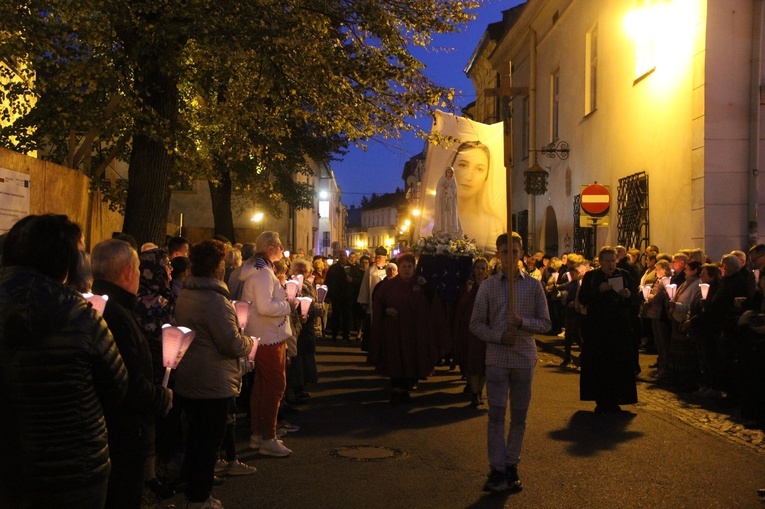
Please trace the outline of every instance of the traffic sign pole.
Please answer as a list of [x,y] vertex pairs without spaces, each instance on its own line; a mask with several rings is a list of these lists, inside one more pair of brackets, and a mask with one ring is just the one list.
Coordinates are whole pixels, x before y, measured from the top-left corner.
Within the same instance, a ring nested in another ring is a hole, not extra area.
[[594,184],[583,186],[580,195],[580,207],[582,212],[587,216],[589,216],[592,222],[593,234],[592,258],[594,258],[597,247],[597,235],[598,221],[603,217],[607,215],[610,209],[611,197],[610,192],[608,188],[595,182]]

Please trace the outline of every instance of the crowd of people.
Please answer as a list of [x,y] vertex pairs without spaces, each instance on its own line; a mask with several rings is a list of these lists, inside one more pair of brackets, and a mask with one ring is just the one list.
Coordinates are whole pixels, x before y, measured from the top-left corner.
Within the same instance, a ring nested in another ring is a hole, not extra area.
[[[21,218],[4,238],[0,271],[0,403],[5,410],[1,437],[4,454],[0,467],[0,507],[138,508],[145,488],[166,499],[182,488],[189,508],[222,508],[212,494],[220,474],[249,475],[257,470],[236,457],[236,415],[249,415],[249,447],[262,455],[283,458],[293,453],[281,439],[300,428],[283,419],[286,411],[312,397],[308,389],[319,380],[315,354],[318,338],[357,340],[377,374],[390,379],[390,404],[412,403],[410,392],[446,358],[462,375],[471,407],[488,406],[488,453],[491,469],[484,490],[496,492],[522,490],[518,471],[537,354],[534,334],[563,334],[565,354],[561,366],[569,366],[574,343],[581,347],[580,399],[595,402],[596,414],[613,414],[636,402],[640,350],[658,354],[649,381],[673,386],[730,407],[740,407],[743,418],[765,422],[762,346],[765,342],[765,278],[759,275],[765,260],[765,244],[729,253],[715,264],[699,250],[682,249],[669,256],[652,245],[644,251],[604,246],[592,262],[573,252],[550,258],[542,252],[524,254],[522,239],[516,233],[499,235],[493,258],[477,257],[451,298],[423,276],[414,253],[400,254],[393,263],[382,246],[370,256],[339,252],[334,260],[306,256],[302,248],[286,257],[279,233],[265,231],[252,243],[233,245],[222,237],[191,244],[182,237],[169,238],[164,248],[148,243],[139,248],[129,236],[118,234],[85,252],[81,229],[62,215],[43,215]],[[163,357],[163,329],[168,326],[187,327],[196,335],[167,379],[168,360]],[[100,315],[85,298],[91,294],[109,297]],[[174,466],[182,482],[171,484],[162,475]],[[245,321],[238,315],[235,302],[250,303]],[[504,431],[508,404],[510,409],[509,434]],[[291,297],[287,286],[299,286]]]

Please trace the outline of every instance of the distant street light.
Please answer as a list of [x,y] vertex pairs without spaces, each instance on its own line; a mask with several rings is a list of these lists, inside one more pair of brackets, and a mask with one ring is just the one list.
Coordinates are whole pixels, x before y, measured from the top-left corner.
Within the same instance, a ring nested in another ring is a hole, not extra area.
[[251,219],[251,221],[259,224],[260,223],[261,223],[264,217],[264,213],[262,212],[256,212]]

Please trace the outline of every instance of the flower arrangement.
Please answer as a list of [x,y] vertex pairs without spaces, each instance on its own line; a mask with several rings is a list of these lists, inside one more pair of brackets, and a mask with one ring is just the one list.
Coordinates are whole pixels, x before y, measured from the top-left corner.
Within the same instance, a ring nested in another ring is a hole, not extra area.
[[413,248],[418,255],[429,255],[444,256],[454,258],[469,256],[472,258],[482,255],[482,251],[476,247],[475,239],[470,239],[466,234],[458,238],[447,236],[432,236],[420,238],[417,244]]

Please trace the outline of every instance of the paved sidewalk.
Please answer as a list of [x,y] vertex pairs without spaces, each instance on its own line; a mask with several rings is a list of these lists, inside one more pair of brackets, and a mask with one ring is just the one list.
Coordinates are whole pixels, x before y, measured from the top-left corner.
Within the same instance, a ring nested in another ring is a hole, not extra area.
[[[716,401],[702,398],[693,393],[683,392],[675,388],[655,384],[647,375],[651,370],[648,366],[656,361],[656,355],[646,354],[640,352],[641,373],[637,377],[639,407],[652,412],[665,414],[669,417],[678,419],[705,431],[722,436],[731,441],[757,451],[761,454],[765,454],[765,431],[742,419],[737,408],[729,409],[721,408]],[[563,359],[564,354],[564,342],[562,336],[535,335],[537,346],[542,350]],[[572,364],[561,369],[579,370],[579,348],[575,345],[572,351]]]

